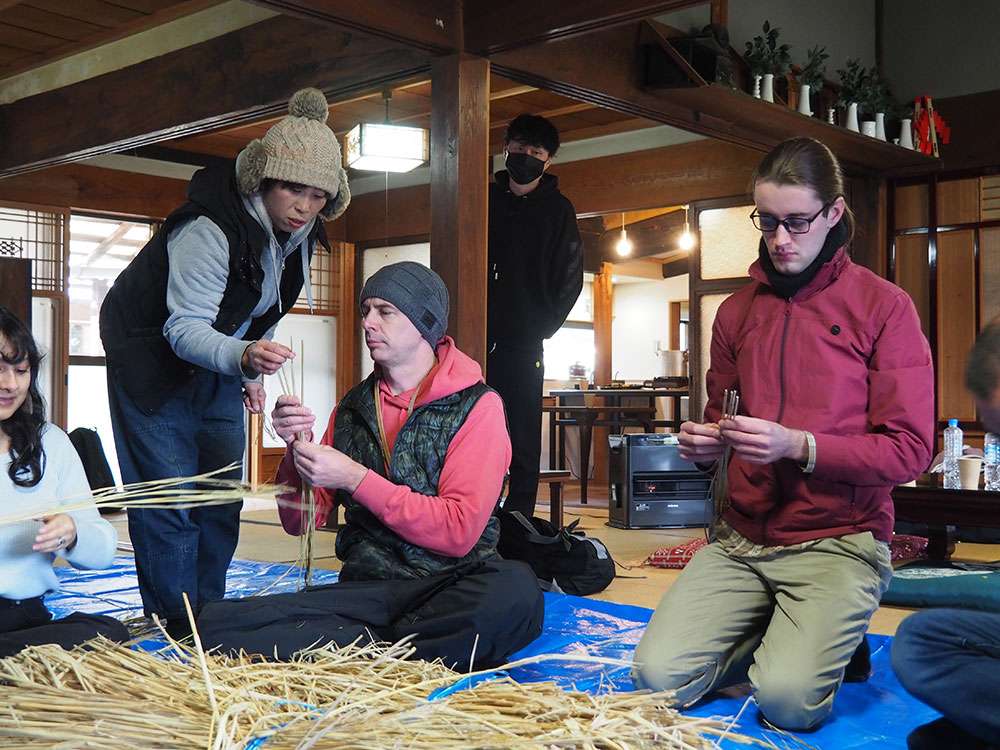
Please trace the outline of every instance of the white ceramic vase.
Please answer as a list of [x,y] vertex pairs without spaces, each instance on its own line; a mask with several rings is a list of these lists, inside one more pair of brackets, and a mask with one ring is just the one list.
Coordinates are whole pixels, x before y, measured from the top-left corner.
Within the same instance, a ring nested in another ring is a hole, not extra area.
[[899,145],[904,148],[912,150],[914,148],[914,144],[912,134],[912,124],[910,118],[901,119]]
[[832,125],[836,124],[835,114],[836,114],[835,108],[831,107],[827,109],[827,122]]
[[753,96],[758,99],[761,98],[761,82],[762,76],[758,74],[754,76],[754,83]]
[[866,120],[861,123],[861,134],[869,137],[876,138],[876,125],[875,121],[871,120]]
[[885,114],[881,112],[875,114],[875,137],[879,140],[886,141],[885,124]]
[[765,101],[772,102],[774,101],[773,95],[774,75],[775,74],[769,73],[763,75],[762,84],[762,97]]
[[854,102],[848,103],[846,125],[847,129],[855,132],[859,132],[858,113],[857,114],[858,104]]
[[799,91],[799,97],[798,112],[807,116],[812,116],[813,112],[810,105],[810,84],[801,84]]

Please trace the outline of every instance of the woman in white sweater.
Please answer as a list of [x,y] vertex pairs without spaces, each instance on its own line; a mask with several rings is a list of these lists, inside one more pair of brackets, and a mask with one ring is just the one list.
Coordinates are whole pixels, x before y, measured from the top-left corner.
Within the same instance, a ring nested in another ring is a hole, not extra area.
[[118,640],[127,640],[127,630],[114,618],[76,613],[55,622],[43,602],[43,595],[59,588],[52,564],[58,555],[78,569],[104,569],[112,563],[116,545],[116,530],[93,508],[59,514],[59,505],[71,498],[79,499],[90,492],[83,467],[66,433],[44,420],[44,405],[36,384],[40,357],[29,329],[9,311],[0,305],[0,515],[37,510],[37,520],[0,525],[0,656],[13,655],[29,644],[58,643],[68,649],[100,634]]

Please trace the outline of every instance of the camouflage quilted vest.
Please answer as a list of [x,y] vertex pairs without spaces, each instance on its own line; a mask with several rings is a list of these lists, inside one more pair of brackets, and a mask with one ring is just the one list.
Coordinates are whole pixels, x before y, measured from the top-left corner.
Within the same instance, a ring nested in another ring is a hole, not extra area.
[[[404,485],[421,494],[437,496],[440,475],[450,443],[481,396],[490,391],[487,385],[480,383],[416,408],[406,421],[396,437],[387,474],[379,441],[379,431],[373,391],[376,381],[373,374],[346,394],[338,407],[334,427],[333,446],[354,460],[397,484]],[[495,557],[499,530],[498,520],[492,515],[472,550],[462,558],[448,557],[409,543],[387,527],[345,491],[338,491],[338,501],[345,506],[346,525],[337,533],[336,554],[343,562],[340,580],[374,580],[417,578],[449,571],[463,565]]]

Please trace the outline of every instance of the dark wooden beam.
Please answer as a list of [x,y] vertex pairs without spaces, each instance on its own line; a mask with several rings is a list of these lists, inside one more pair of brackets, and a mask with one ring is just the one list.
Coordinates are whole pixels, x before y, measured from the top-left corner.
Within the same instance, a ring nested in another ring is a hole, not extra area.
[[163,218],[185,201],[187,181],[79,164],[68,164],[0,180],[0,200],[14,202],[53,206],[82,211],[89,211],[147,218]]
[[442,53],[460,49],[462,37],[456,0],[383,0],[379,3],[336,0],[250,0],[256,4],[288,14],[351,29],[431,52]]
[[214,155],[156,145],[148,145],[129,150],[126,154],[133,156],[171,163],[202,167],[216,166],[230,162],[227,158]]
[[728,27],[729,12],[728,11],[728,0],[710,0],[710,23],[723,26]]
[[704,4],[705,0],[576,0],[572,2],[540,2],[536,0],[511,0],[501,3],[491,0],[464,0],[465,48],[470,51],[492,55],[496,53],[558,40],[562,40],[687,7]]
[[[100,154],[125,150],[172,138],[240,124],[284,112],[289,95],[305,85],[321,88],[332,102],[416,77],[426,77],[430,59],[424,51],[348,31],[317,33],[315,24],[292,18],[276,18],[235,31],[223,36],[76,84],[0,106],[0,177]],[[158,94],[136,103],[136,92],[154,91]]]
[[450,294],[449,331],[461,349],[485,368],[486,352],[486,303],[488,211],[487,194],[489,175],[488,143],[489,123],[489,62],[483,58],[455,54],[435,59],[432,65],[431,176],[431,265],[444,279]]

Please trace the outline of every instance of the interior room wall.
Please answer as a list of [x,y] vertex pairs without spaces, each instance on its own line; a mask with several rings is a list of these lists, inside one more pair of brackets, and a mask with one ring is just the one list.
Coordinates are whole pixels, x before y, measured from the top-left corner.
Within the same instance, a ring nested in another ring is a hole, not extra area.
[[660,281],[625,283],[616,284],[614,288],[612,334],[612,373],[614,378],[628,380],[644,380],[652,378],[656,372],[657,362],[656,350],[658,341],[662,349],[667,349],[669,333],[669,302],[688,299],[688,277],[687,274]]
[[[802,64],[805,60],[807,50],[817,45],[824,46],[831,57],[827,62],[827,79],[836,80],[835,69],[843,67],[847,59],[859,58],[866,67],[875,64],[875,0],[842,0],[838,2],[802,2],[798,0],[728,0],[730,44],[740,53],[744,51],[745,43],[761,32],[761,27],[765,19],[780,29],[780,41],[790,44],[793,63]],[[706,4],[659,16],[657,20],[685,31],[699,30],[710,22],[710,5]],[[896,4],[910,6],[910,0],[898,0]],[[939,4],[937,14],[941,13]]]
[[997,73],[998,60],[996,32],[1000,25],[1000,4],[994,0],[965,0],[945,6],[933,0],[883,0],[884,47],[883,64],[884,71],[898,97],[904,101],[925,93],[937,97],[949,97],[1000,89],[1000,78]]

